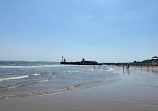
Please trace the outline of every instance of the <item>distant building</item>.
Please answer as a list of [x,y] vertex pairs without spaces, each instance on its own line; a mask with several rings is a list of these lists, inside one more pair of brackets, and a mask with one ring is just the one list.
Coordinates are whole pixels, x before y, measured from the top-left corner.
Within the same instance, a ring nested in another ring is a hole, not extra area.
[[158,61],[158,57],[157,56],[153,56],[155,57],[152,57],[152,61]]
[[85,59],[83,58],[81,62],[81,63],[85,63]]

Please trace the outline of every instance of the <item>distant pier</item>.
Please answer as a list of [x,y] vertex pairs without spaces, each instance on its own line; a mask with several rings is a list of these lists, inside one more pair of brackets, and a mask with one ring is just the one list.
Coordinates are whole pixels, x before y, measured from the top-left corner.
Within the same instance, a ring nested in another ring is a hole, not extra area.
[[84,57],[82,60],[83,61],[77,62],[66,62],[66,61],[65,57],[64,59],[62,55],[62,62],[60,62],[60,64],[64,64],[77,65],[104,65],[101,63],[99,63],[95,61],[85,61]]

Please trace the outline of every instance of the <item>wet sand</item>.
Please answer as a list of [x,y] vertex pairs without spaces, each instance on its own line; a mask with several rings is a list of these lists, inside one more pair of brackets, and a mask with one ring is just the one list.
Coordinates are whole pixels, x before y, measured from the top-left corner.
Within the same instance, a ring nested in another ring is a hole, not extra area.
[[[148,66],[150,67],[146,66],[134,66],[130,65],[129,67],[139,68],[148,69],[158,70],[158,66]],[[123,67],[122,65],[118,65],[118,67]],[[126,68],[126,66],[124,66],[125,70]]]
[[158,66],[148,66],[150,67],[146,66],[129,66],[131,67],[142,68],[147,69],[151,69],[158,70]]
[[114,73],[119,73],[119,78],[117,81],[101,84],[97,86],[81,89],[76,89],[62,93],[45,95],[44,96],[40,96],[22,97],[4,100],[0,100],[0,111],[75,111],[128,111],[157,111],[158,107],[158,72],[155,70],[144,69],[134,68],[130,68],[130,70],[124,70],[121,68],[115,67]]

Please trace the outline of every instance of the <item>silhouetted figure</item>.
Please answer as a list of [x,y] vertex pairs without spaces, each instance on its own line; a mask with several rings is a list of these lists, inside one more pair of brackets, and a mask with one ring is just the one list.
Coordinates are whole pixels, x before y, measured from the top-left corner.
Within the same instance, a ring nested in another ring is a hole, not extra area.
[[127,69],[129,69],[129,65],[127,65]]
[[123,66],[123,71],[124,69],[124,64]]

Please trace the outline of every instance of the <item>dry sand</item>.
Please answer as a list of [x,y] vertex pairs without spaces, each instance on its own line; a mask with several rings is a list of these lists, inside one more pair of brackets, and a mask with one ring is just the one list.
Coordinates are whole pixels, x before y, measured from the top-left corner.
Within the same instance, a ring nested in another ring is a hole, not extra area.
[[89,88],[80,89],[76,89],[62,93],[46,95],[44,96],[38,96],[26,97],[16,98],[5,100],[0,100],[0,111],[157,111],[158,109],[158,72],[154,71],[154,72],[151,70],[130,68],[130,70],[124,70],[123,71],[121,67],[115,69],[114,73],[119,73],[119,78],[117,81],[109,83],[101,84],[97,86]]

